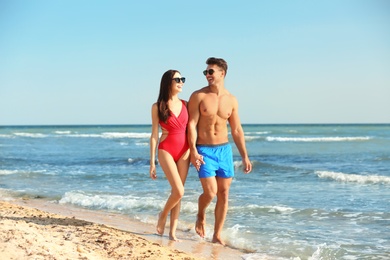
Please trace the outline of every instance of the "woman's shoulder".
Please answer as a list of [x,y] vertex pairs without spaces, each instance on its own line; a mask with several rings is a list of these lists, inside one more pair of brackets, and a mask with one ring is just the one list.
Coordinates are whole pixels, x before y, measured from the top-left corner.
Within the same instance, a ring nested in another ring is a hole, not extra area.
[[157,113],[158,111],[158,106],[157,102],[155,103],[153,103],[151,107],[152,112],[153,112]]

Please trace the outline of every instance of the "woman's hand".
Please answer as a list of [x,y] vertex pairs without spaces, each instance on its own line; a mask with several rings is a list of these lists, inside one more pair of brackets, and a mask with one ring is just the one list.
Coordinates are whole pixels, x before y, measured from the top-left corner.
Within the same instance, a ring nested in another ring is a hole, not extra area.
[[150,176],[150,178],[154,180],[157,179],[156,169],[155,165],[151,165],[150,168],[150,172],[149,170]]

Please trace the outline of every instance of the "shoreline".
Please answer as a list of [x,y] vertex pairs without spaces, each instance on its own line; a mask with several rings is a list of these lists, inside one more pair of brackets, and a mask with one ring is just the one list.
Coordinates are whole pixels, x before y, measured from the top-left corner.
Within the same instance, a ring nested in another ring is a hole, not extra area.
[[[13,199],[0,198],[0,253],[8,259],[19,259],[44,256],[54,259],[60,258],[99,259],[205,259],[243,259],[244,252],[217,244],[213,244],[187,232],[177,231],[180,242],[175,242],[168,239],[168,230],[161,236],[156,235],[155,226],[133,220],[122,214],[91,210],[73,206],[55,203],[42,199]],[[92,234],[105,234],[104,241]]]

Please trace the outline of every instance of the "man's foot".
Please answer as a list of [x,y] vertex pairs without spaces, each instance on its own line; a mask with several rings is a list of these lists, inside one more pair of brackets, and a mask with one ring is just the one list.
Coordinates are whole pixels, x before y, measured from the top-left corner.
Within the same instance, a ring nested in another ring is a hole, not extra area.
[[164,220],[161,219],[161,211],[158,216],[157,226],[156,228],[157,234],[162,236],[164,233],[166,221],[166,219]]
[[214,235],[212,241],[212,243],[216,243],[220,244],[224,246],[227,245],[225,243],[221,238]]
[[205,231],[204,226],[205,228],[205,221],[201,221],[198,216],[196,223],[195,228],[196,233],[201,237],[204,238],[205,236]]

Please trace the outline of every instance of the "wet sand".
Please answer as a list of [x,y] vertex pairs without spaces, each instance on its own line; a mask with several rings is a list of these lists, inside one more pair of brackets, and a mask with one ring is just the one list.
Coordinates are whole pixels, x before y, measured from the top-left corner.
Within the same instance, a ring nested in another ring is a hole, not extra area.
[[0,199],[0,254],[3,259],[225,259],[242,259],[245,253],[238,250],[216,244],[210,243],[189,232],[177,232],[177,236],[181,238],[179,242],[170,241],[167,235],[169,230],[165,230],[165,235],[161,237],[156,234],[154,226],[139,222],[120,214],[89,210],[72,206],[59,204],[39,199],[20,199],[4,201]]

